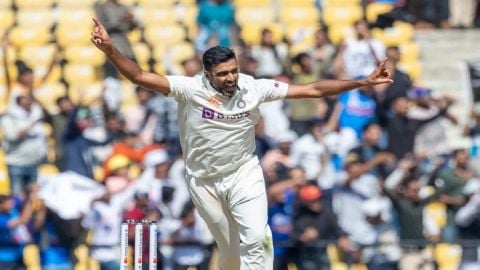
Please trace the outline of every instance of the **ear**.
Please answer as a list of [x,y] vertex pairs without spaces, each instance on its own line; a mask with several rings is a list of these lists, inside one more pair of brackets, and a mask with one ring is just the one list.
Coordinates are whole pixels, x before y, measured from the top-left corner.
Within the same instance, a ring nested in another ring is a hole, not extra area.
[[210,80],[212,79],[211,76],[211,74],[206,70],[203,71],[205,76]]

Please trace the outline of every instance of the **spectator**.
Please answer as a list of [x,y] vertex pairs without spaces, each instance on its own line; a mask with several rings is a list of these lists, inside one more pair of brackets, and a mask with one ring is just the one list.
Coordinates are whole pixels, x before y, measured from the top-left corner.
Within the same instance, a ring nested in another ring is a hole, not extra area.
[[388,137],[388,150],[394,154],[398,159],[403,157],[409,153],[413,153],[414,147],[415,137],[422,126],[442,116],[444,116],[450,105],[448,102],[444,102],[439,109],[438,113],[429,118],[420,120],[412,118],[409,114],[409,107],[407,98],[403,97],[398,97],[393,103],[393,114],[387,116],[385,123]]
[[380,140],[382,136],[382,131],[379,125],[375,123],[368,123],[364,128],[362,139],[359,145],[350,151],[349,155],[352,154],[356,155],[363,164],[365,166],[362,168],[362,172],[371,174],[383,180],[388,176],[395,166],[394,161],[394,156],[390,153],[386,152],[380,145]]
[[449,11],[450,13],[449,4],[449,0],[420,0],[420,17],[418,22],[416,26],[420,28],[431,28],[434,26],[438,26],[444,29],[450,28],[449,19]]
[[291,145],[297,137],[293,131],[290,130],[285,133],[279,136],[277,142],[277,148],[269,151],[266,154],[261,161],[261,164],[267,179],[267,181],[272,183],[278,181],[283,180],[287,177],[286,173],[291,166],[292,161],[290,155]]
[[31,96],[18,96],[16,100],[17,106],[11,106],[7,112],[2,118],[0,124],[4,135],[3,146],[6,153],[6,161],[10,182],[10,186],[12,194],[19,195],[27,185],[36,181],[38,173],[38,165],[46,158],[47,148],[46,137],[43,124],[43,113],[41,109],[37,104],[33,102]]
[[62,143],[62,139],[65,128],[66,129],[70,113],[73,111],[74,107],[73,103],[68,96],[62,96],[64,97],[59,97],[56,101],[57,106],[59,110],[56,114],[52,115],[50,119],[53,131],[53,135],[55,142],[55,163],[58,169],[64,171],[64,147]]
[[256,147],[255,150],[255,154],[258,156],[259,160],[262,160],[266,153],[273,148],[274,140],[265,134],[265,122],[263,118],[260,118],[256,126],[255,127],[255,143]]
[[391,107],[394,100],[399,97],[407,97],[408,92],[412,87],[412,83],[411,79],[409,75],[398,69],[398,64],[401,59],[401,55],[400,50],[398,46],[391,46],[386,49],[386,56],[389,60],[387,64],[387,67],[394,81],[394,82],[388,85],[376,87],[377,92],[378,108],[381,115],[380,116],[390,113]]
[[[475,240],[480,239],[480,184],[479,180],[472,180],[467,183],[463,189],[463,193],[467,196],[466,204],[459,209],[455,216],[456,223],[459,227],[460,238],[464,241]],[[478,269],[478,245],[466,242],[466,243],[462,245],[462,261],[459,270]]]
[[173,270],[185,270],[191,267],[194,267],[199,270],[209,270],[209,263],[210,255],[203,241],[201,222],[192,203],[188,201],[185,205],[180,216],[180,223],[177,229],[170,235],[169,244],[174,246],[173,258],[174,264]]
[[307,182],[304,169],[298,167],[289,169],[289,178],[285,180],[274,183],[267,190],[269,204],[268,217],[269,222],[272,232],[272,237],[273,241],[276,245],[274,249],[274,270],[283,270],[288,268],[288,264],[295,262],[296,255],[293,247],[288,246],[293,226],[293,217],[294,203],[297,197],[298,190]]
[[369,74],[385,56],[385,47],[380,41],[372,37],[368,24],[365,20],[360,20],[355,23],[356,39],[347,39],[340,49],[340,53],[337,55],[340,65],[336,73],[339,78],[353,78],[358,75]]
[[192,77],[201,73],[202,69],[202,65],[200,61],[195,57],[193,57],[182,61],[181,66],[182,64],[183,71],[183,75]]
[[323,29],[319,29],[315,31],[314,38],[314,44],[307,53],[312,57],[313,61],[314,73],[321,78],[324,78],[330,76],[330,74],[334,72],[331,68],[334,58],[336,51],[335,47],[329,43],[327,35]]
[[261,78],[272,78],[279,75],[283,73],[283,69],[287,56],[288,51],[284,44],[278,43],[275,42],[272,31],[268,28],[264,28],[261,32],[261,37],[260,44],[252,47],[251,50],[251,56],[257,61],[258,65],[256,72],[256,75]]
[[323,205],[321,201],[322,193],[320,189],[313,185],[306,185],[299,190],[298,197],[298,208],[296,208],[294,213],[292,237],[298,250],[299,269],[305,270],[330,269],[329,261],[327,256],[325,243],[328,241],[336,241],[340,248],[345,250],[349,249],[350,244],[346,235],[338,225],[337,220],[331,209]]
[[151,99],[154,97],[153,92],[147,89],[137,86],[135,89],[136,96],[138,103],[138,105],[130,107],[125,114],[126,128],[127,132],[133,132],[138,133],[142,143],[146,145],[153,143],[153,136],[155,125],[156,119],[154,114],[150,114],[147,118],[148,111],[149,109],[148,105]]
[[[321,99],[312,99],[298,99],[285,101],[287,102],[287,108],[290,122],[293,130],[299,134],[300,136],[308,132],[308,121],[317,116],[317,109],[318,105],[321,101]],[[294,65],[293,72],[293,82],[299,84],[306,84],[311,83],[320,79],[320,74],[315,73],[313,59],[308,53],[300,53],[294,57],[293,61]]]
[[258,78],[257,74],[258,66],[258,61],[253,57],[248,55],[244,55],[240,57],[239,56],[239,61],[240,71],[241,69],[243,73],[251,76],[255,78]]
[[[117,0],[108,0],[103,3],[97,3],[95,6],[95,12],[98,19],[104,26],[110,35],[113,43],[121,52],[124,55],[133,61],[136,61],[134,53],[129,40],[127,36],[128,32],[137,27],[133,14],[129,11],[128,7],[122,4]],[[118,77],[118,73],[109,61],[106,61],[104,67],[104,74],[105,78],[111,77],[116,78]]]
[[65,166],[64,170],[66,171],[70,170],[86,177],[94,179],[93,171],[94,159],[91,151],[91,147],[109,144],[112,139],[110,138],[102,142],[92,140],[85,137],[83,133],[90,125],[90,113],[88,108],[82,107],[76,107],[69,117],[66,129],[63,136],[63,143],[65,147],[64,152],[65,162]]
[[0,195],[0,269],[5,270],[24,270],[25,268],[23,261],[23,247],[29,240],[30,236],[24,225],[28,222],[29,217],[20,213],[19,201],[8,195]]
[[209,48],[209,43],[213,39],[217,40],[216,44],[226,47],[231,47],[235,41],[232,37],[233,35],[235,23],[235,13],[233,4],[229,1],[225,0],[207,0],[200,2],[197,19],[197,23],[199,27],[199,33],[196,38],[195,42],[195,46],[198,52],[203,52]]
[[[357,138],[361,138],[364,126],[374,120],[376,115],[375,114],[377,106],[376,99],[376,94],[373,88],[369,86],[365,86],[355,90],[343,93],[339,96],[337,105],[339,108],[338,125],[340,129],[350,128],[354,130],[357,135]],[[357,79],[365,78],[363,76],[358,76]]]
[[432,201],[436,196],[421,197],[420,193],[422,185],[416,174],[416,160],[410,156],[401,160],[397,169],[386,179],[384,187],[384,192],[391,200],[398,216],[399,228],[399,234],[402,245],[402,257],[400,261],[400,270],[415,269],[419,269],[419,267],[425,267],[422,269],[433,269],[432,260],[431,256],[425,251],[427,237],[431,240],[438,240],[439,228],[435,226],[429,216],[424,214],[426,204]]
[[435,181],[436,186],[440,195],[439,197],[439,201],[445,203],[447,207],[447,220],[446,224],[442,230],[442,240],[446,242],[456,242],[458,237],[458,230],[454,221],[455,214],[458,210],[465,202],[465,197],[463,191],[464,185],[470,181],[476,181],[473,171],[469,167],[469,156],[467,151],[463,149],[457,149],[452,152],[452,166],[445,169],[438,177]]
[[368,245],[362,248],[362,261],[366,263],[369,270],[394,270],[398,269],[398,262],[401,256],[401,251],[398,237],[394,229],[390,219],[391,204],[388,198],[382,197],[370,199],[362,203],[362,210],[369,225],[370,234],[362,240],[362,245]]

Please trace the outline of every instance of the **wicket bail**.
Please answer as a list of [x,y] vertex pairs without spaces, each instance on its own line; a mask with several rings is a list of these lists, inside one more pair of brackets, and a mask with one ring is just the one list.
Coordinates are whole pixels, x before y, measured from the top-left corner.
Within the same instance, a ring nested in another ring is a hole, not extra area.
[[139,221],[135,220],[127,220],[122,223],[121,228],[121,247],[120,266],[120,270],[129,270],[128,266],[130,263],[128,251],[128,242],[129,230],[128,232],[129,225],[135,225],[134,252],[135,250],[134,266],[133,270],[142,270],[143,258],[142,259],[143,241],[143,230],[145,225],[148,225],[149,231],[149,250],[148,248],[149,256],[149,270],[157,270],[157,266],[158,258],[157,260],[158,238],[157,239],[158,228],[156,222],[152,221],[144,220]]

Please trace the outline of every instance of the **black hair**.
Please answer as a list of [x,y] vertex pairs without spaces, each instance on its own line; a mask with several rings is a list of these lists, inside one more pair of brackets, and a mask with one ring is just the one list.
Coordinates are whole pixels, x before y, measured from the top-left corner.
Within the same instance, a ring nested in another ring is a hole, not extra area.
[[71,99],[67,96],[60,96],[62,97],[58,97],[56,100],[57,107],[58,106],[59,106],[61,102],[68,100],[69,100]]
[[203,55],[202,61],[203,63],[204,69],[207,71],[211,71],[212,68],[217,65],[228,61],[232,59],[236,59],[236,57],[235,52],[231,49],[226,47],[220,46],[216,46],[209,48]]
[[363,127],[362,131],[365,132],[371,127],[374,126],[378,126],[379,124],[377,122],[373,121],[368,123]]
[[15,63],[18,72],[18,76],[21,76],[28,73],[33,73],[33,70],[25,64],[26,63],[20,60],[17,60]]

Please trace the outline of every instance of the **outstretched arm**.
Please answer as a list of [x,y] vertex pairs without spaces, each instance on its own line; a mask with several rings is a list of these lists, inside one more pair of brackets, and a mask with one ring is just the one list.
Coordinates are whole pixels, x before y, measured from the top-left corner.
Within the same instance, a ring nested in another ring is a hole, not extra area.
[[338,94],[364,86],[370,86],[387,83],[392,83],[393,81],[389,72],[385,66],[387,59],[384,59],[379,65],[368,77],[360,80],[324,80],[302,85],[290,85],[287,94],[286,98],[314,98],[338,95]]
[[112,43],[112,41],[104,27],[97,19],[93,18],[94,24],[95,24],[91,39],[97,48],[104,52],[109,60],[116,68],[119,72],[132,82],[145,88],[150,89],[168,96],[170,90],[169,81],[163,76],[158,74],[147,72],[143,70],[135,63],[120,53]]

